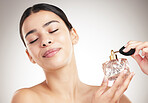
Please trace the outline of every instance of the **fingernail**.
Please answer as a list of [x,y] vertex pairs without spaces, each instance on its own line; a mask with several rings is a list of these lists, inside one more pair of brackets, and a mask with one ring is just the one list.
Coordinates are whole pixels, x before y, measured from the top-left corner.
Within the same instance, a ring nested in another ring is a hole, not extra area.
[[127,72],[127,70],[123,70],[125,71],[122,73],[126,74]]

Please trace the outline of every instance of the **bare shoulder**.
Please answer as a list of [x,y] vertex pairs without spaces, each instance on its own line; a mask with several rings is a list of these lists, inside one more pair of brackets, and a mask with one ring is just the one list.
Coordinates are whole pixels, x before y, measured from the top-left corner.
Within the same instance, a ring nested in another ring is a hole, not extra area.
[[37,100],[38,102],[37,98],[38,100],[37,96],[38,98],[36,91],[35,93],[32,89],[28,88],[22,88],[24,89],[20,89],[15,92],[13,98],[12,97],[12,102],[10,103],[34,103],[34,102],[38,103]]

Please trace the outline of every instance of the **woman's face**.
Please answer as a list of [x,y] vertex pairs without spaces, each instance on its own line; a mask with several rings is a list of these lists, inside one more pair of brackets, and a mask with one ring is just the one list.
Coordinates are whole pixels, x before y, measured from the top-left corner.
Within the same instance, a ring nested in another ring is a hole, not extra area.
[[42,67],[45,71],[51,71],[59,68],[62,67],[70,62],[72,58],[73,52],[73,44],[75,44],[78,40],[78,35],[77,35],[75,30],[73,28],[70,32],[68,29],[63,20],[58,16],[52,12],[46,11],[39,11],[39,12],[31,14],[29,17],[27,17],[23,24],[22,29],[22,34],[27,47],[26,53],[27,53],[29,58],[32,63],[36,63]]

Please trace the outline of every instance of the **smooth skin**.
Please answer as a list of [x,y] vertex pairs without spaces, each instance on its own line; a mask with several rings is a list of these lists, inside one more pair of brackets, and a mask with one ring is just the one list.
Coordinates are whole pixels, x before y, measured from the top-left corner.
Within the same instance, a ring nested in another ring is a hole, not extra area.
[[[16,92],[13,97],[11,103],[131,103],[129,99],[123,94],[127,89],[132,78],[133,78],[134,74],[135,73],[130,73],[130,74],[126,79],[125,77],[126,71],[123,71],[114,83],[112,87],[108,88],[108,79],[104,78],[104,79],[101,86],[93,86],[87,85],[83,83],[79,80],[74,53],[74,48],[73,46],[78,42],[79,38],[78,34],[77,34],[75,29],[73,28],[69,31],[62,19],[55,14],[51,12],[47,11],[43,11],[41,10],[40,12],[34,13],[27,18],[26,19],[23,24],[22,31],[25,42],[27,46],[26,48],[26,52],[29,58],[32,63],[36,63],[43,68],[43,70],[45,74],[46,80],[39,84],[29,88],[24,88],[17,91]],[[56,49],[58,48],[59,50],[55,55],[49,58],[42,57],[47,50],[55,48]],[[34,32],[30,34],[26,37],[25,36],[30,30],[34,30]],[[58,22],[53,22],[48,25],[45,26],[46,23],[53,20]]]

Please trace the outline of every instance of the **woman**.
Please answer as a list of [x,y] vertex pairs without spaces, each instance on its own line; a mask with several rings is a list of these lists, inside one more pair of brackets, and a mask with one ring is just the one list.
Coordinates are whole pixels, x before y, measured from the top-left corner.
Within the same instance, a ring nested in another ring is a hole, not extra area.
[[[66,16],[62,10],[52,5],[46,4],[37,4],[32,7],[28,8],[24,13],[21,19],[20,24],[20,34],[26,48],[26,52],[29,58],[32,63],[36,63],[43,68],[46,78],[46,80],[39,84],[29,88],[24,88],[17,91],[13,97],[12,103],[130,103],[130,101],[123,93],[127,88],[130,82],[134,75],[132,72],[125,80],[126,71],[123,71],[117,79],[111,88],[107,88],[108,82],[107,78],[104,78],[101,86],[93,86],[87,85],[81,82],[78,77],[77,69],[75,59],[73,46],[78,42],[79,38],[77,33],[68,20]],[[127,50],[131,47],[127,44]]]

